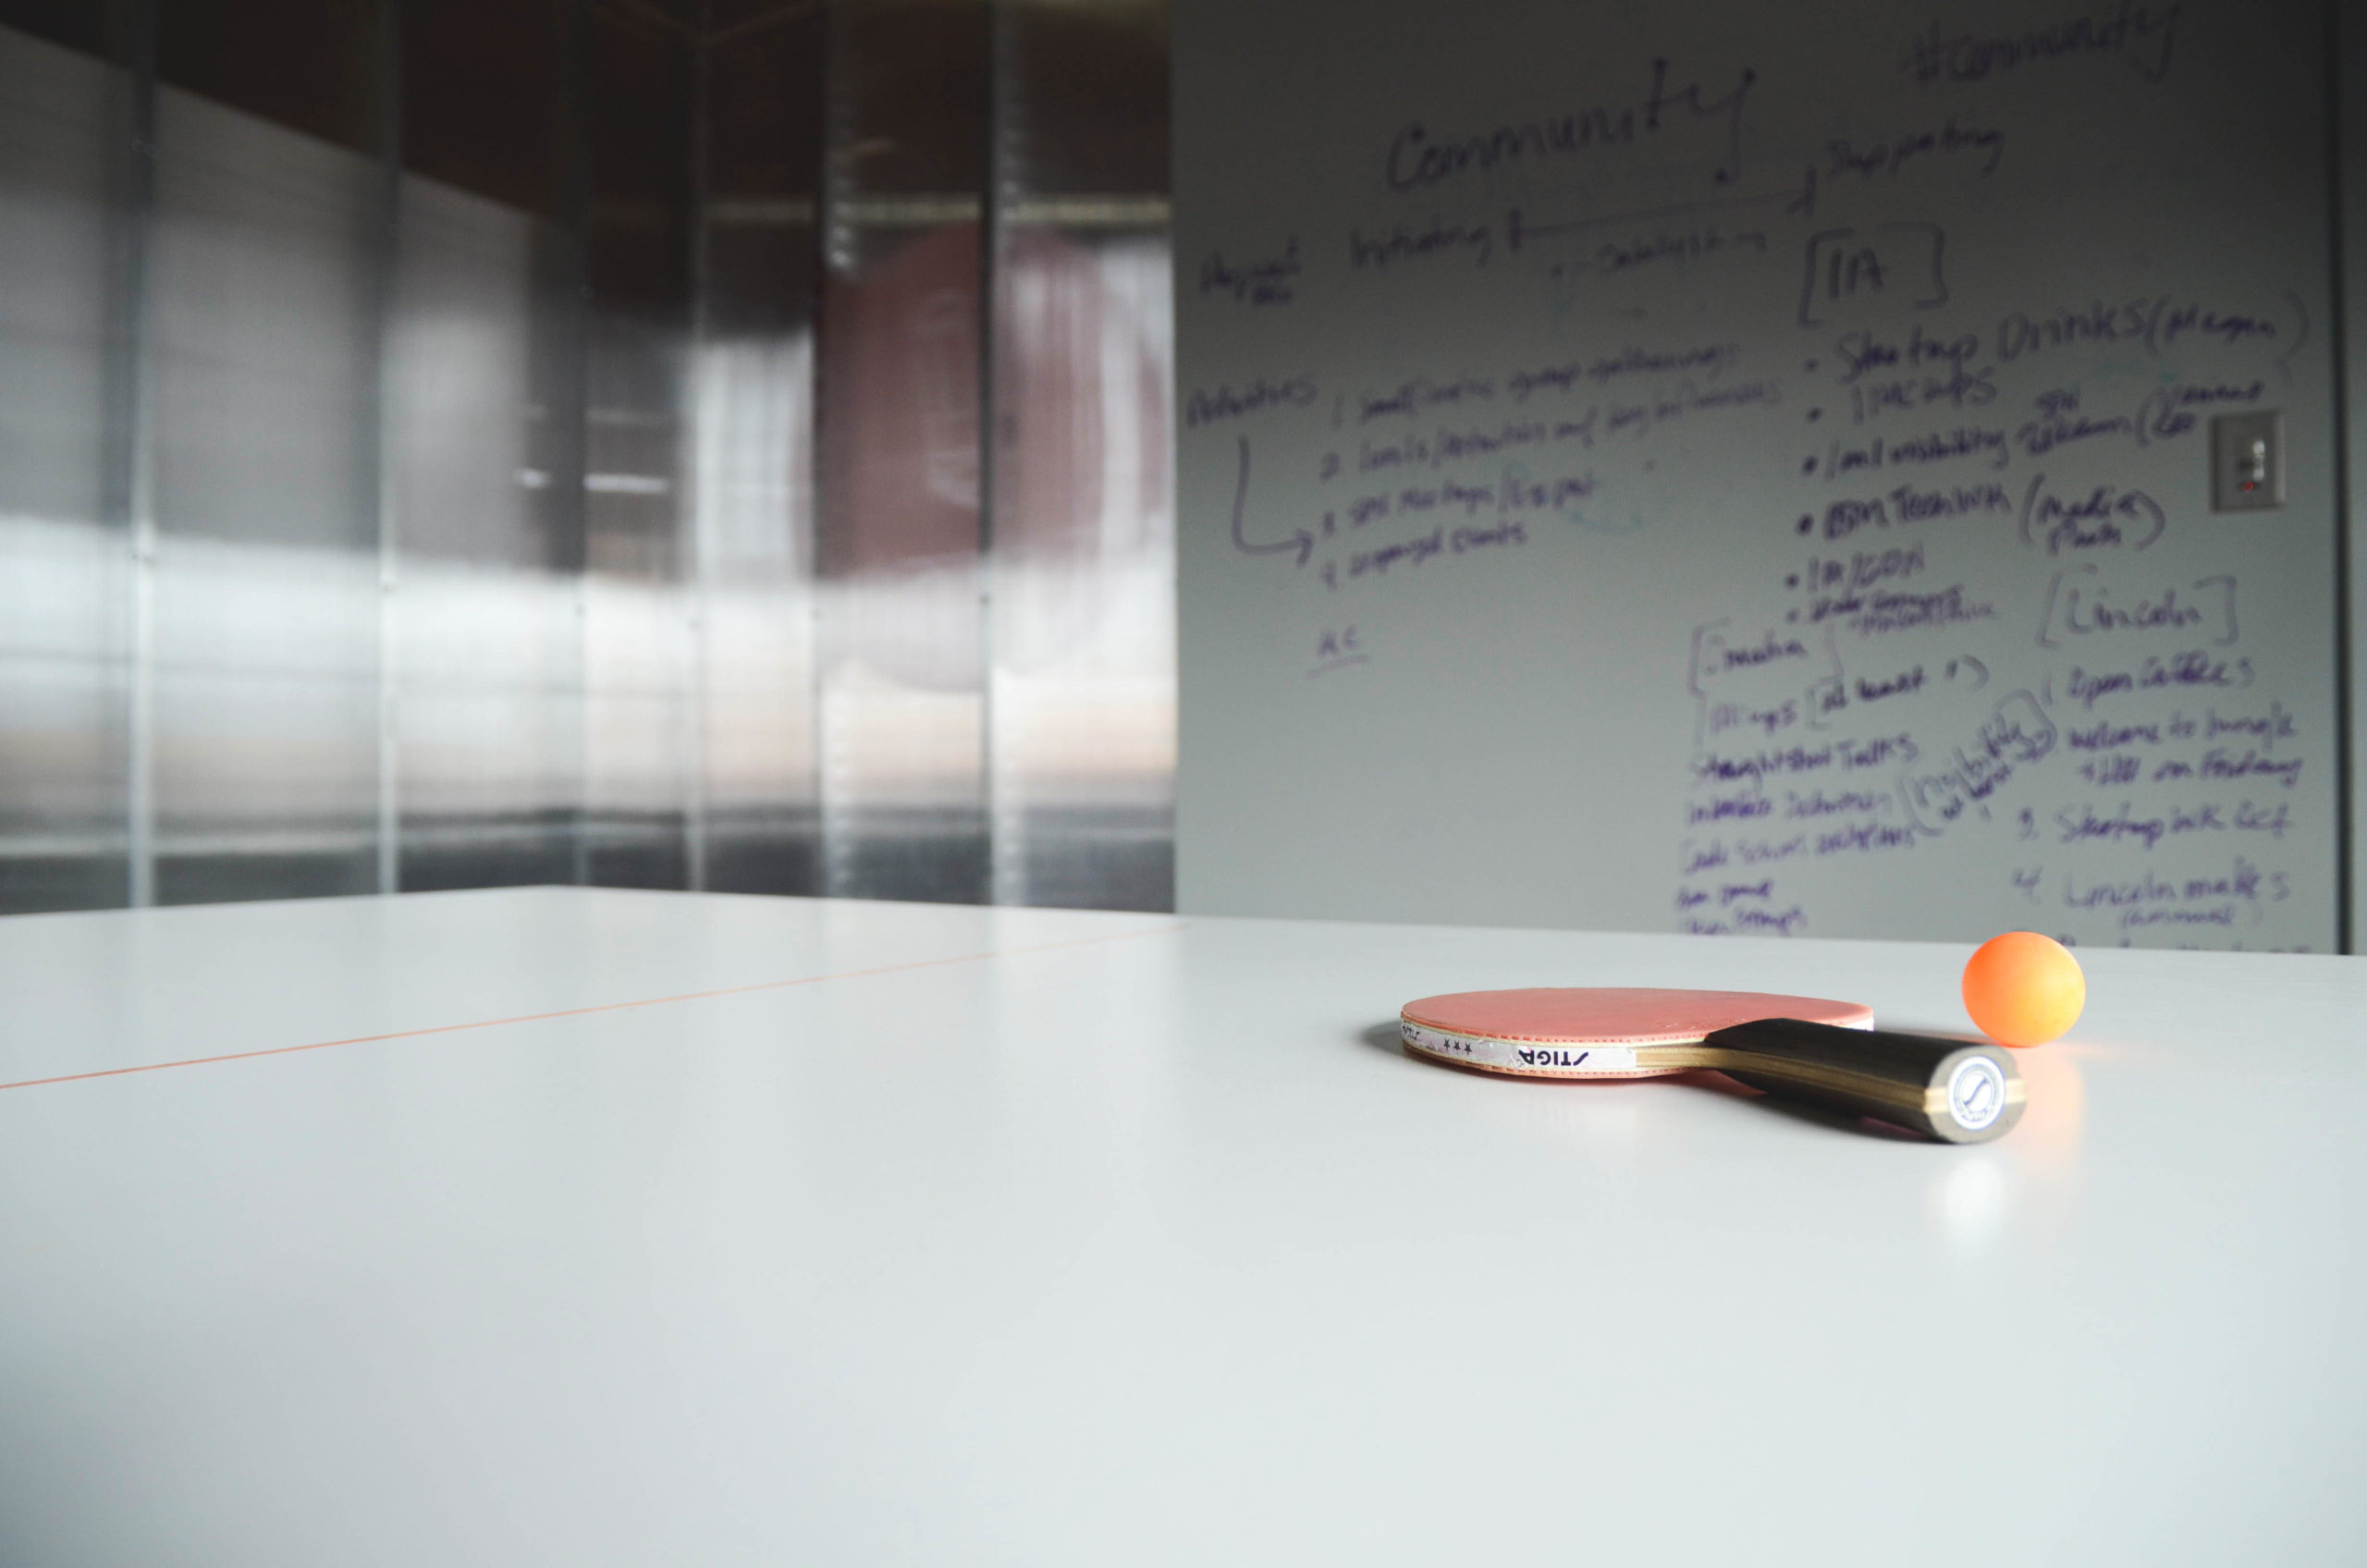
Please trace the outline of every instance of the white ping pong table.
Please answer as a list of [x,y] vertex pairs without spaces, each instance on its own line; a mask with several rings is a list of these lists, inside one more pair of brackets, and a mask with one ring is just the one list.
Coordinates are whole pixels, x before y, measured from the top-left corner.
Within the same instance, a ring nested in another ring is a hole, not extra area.
[[2312,1563],[2367,1562],[2367,960],[2089,950],[2091,1006],[2070,1040],[2023,1055],[2031,1109],[2000,1143],[1951,1148],[1770,1105],[1712,1078],[1586,1085],[1482,1079],[1403,1056],[1394,1009],[1429,992],[1526,985],[1667,985],[1790,991],[1865,1000],[1884,1027],[1959,1030],[1962,947],[1432,928],[545,888],[0,920],[0,1556],[10,1568],[108,1565],[837,1564]]

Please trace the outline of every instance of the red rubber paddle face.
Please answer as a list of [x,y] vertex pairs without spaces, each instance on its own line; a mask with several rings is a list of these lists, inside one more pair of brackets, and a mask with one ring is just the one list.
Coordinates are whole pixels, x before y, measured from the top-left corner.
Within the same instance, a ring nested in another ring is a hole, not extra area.
[[1686,1071],[1695,1063],[1654,1061],[1654,1047],[1692,1046],[1715,1030],[1768,1018],[1787,1018],[1856,1028],[1871,1028],[1871,1010],[1856,1003],[1769,993],[1616,987],[1571,987],[1502,990],[1441,995],[1408,1002],[1401,1011],[1401,1035],[1408,1049],[1437,1060],[1520,1076],[1631,1078]]

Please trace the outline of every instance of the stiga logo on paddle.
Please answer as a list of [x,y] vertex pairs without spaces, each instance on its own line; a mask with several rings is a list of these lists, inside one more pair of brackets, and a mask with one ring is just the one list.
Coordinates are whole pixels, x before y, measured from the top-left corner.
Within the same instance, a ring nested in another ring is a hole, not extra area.
[[1628,1075],[1635,1072],[1634,1050],[1615,1047],[1542,1045],[1522,1041],[1453,1033],[1429,1027],[1401,1017],[1400,1035],[1406,1047],[1419,1054],[1503,1072],[1588,1077]]

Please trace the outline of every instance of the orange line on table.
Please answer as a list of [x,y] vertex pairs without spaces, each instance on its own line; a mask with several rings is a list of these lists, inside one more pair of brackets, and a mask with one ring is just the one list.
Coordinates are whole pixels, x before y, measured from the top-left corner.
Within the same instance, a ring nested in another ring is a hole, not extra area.
[[1184,930],[1186,926],[1181,924],[1141,931],[1122,932],[988,952],[966,954],[853,971],[745,985],[697,992],[598,1004],[533,1014],[440,1025],[163,1062],[148,1063],[0,1084],[0,1090],[18,1089],[186,1067],[251,1060],[362,1044],[376,1043],[741,995],[1037,953]]

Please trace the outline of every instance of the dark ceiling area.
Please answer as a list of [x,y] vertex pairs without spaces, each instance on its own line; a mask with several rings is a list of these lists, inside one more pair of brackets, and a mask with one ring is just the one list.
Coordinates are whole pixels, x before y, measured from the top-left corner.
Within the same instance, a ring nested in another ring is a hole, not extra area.
[[[406,169],[562,222],[586,202],[655,219],[687,189],[697,143],[705,144],[705,188],[713,196],[808,197],[820,190],[828,61],[841,62],[837,102],[852,118],[854,186],[875,195],[976,190],[983,178],[991,58],[1005,63],[1007,148],[1023,159],[1031,190],[1045,193],[1164,191],[1167,180],[1165,9],[1135,4],[987,3],[983,0],[0,0],[0,24],[129,65],[147,55],[160,81],[356,151],[379,152],[391,141]],[[987,41],[995,26],[1006,29],[999,52]]]

